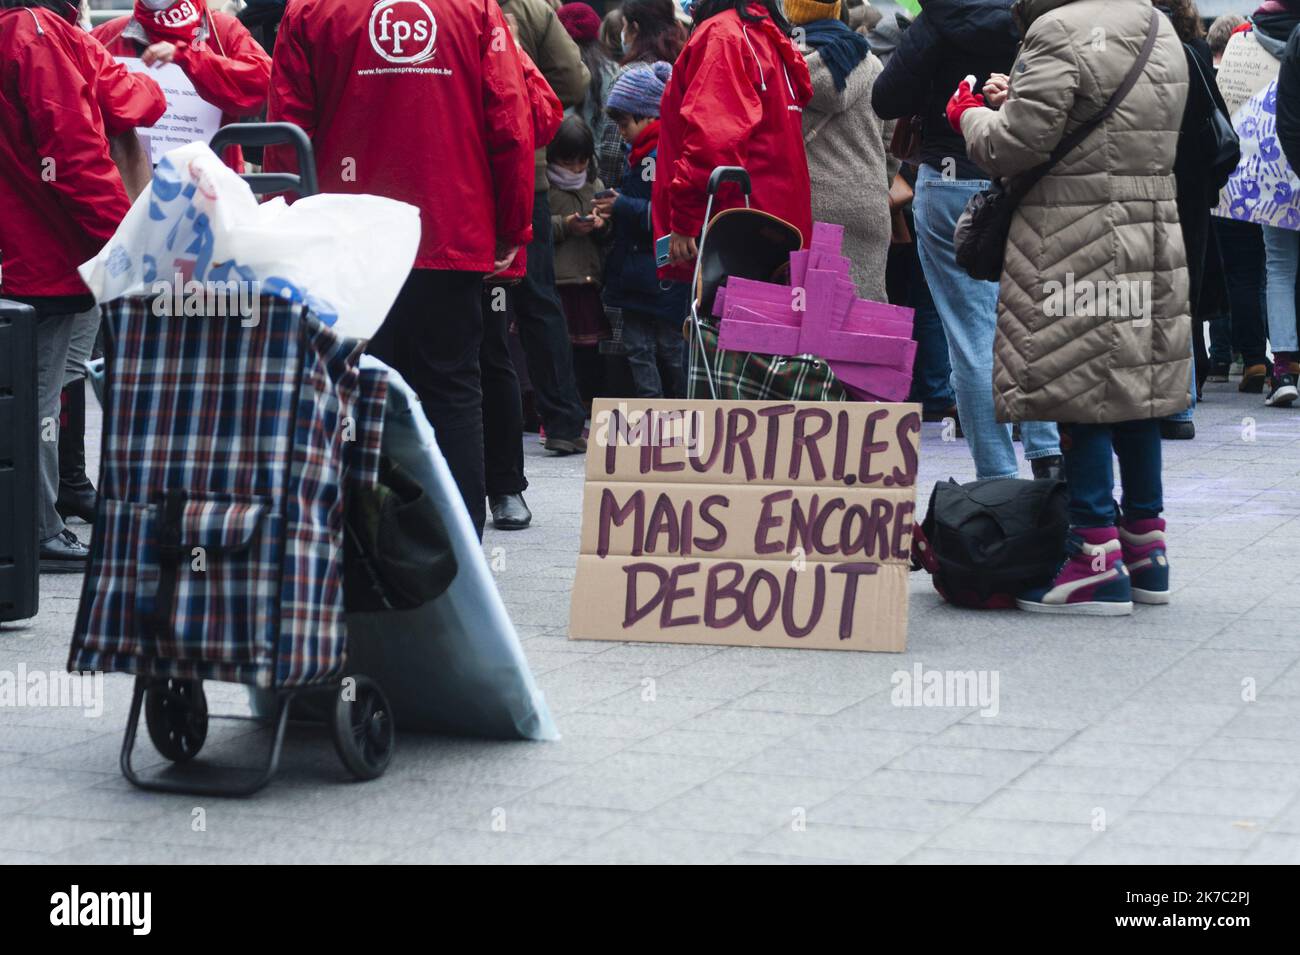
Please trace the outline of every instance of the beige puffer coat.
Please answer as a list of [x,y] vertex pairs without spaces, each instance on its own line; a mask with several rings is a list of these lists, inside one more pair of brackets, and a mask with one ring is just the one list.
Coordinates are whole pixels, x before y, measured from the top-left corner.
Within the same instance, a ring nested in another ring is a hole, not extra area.
[[[1076,423],[1105,423],[1165,416],[1188,407],[1191,358],[1188,277],[1172,170],[1189,79],[1182,45],[1168,19],[1161,15],[1158,37],[1142,76],[1114,113],[1031,190],[1013,217],[1002,278],[995,345],[994,386],[997,416],[1000,421],[1045,420]],[[1044,161],[1065,135],[1101,111],[1134,62],[1147,33],[1152,7],[1149,0],[1019,0],[1012,7],[1025,39],[1010,76],[1010,95],[1000,110],[967,109],[961,123],[970,158],[997,177],[1018,174]]]

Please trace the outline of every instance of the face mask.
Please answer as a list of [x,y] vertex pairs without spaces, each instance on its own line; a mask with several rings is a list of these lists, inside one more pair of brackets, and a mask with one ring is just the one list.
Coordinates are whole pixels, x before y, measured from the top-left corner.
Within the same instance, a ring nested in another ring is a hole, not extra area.
[[625,24],[620,33],[620,46],[625,52],[628,48],[628,43],[626,26]]
[[177,0],[141,0],[144,6],[150,10],[156,12],[164,10],[175,3]]

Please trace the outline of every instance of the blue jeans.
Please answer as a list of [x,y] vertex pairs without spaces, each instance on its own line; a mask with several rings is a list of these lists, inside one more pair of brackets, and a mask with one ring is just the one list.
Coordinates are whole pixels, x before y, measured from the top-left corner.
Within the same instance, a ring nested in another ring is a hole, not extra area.
[[683,398],[686,393],[686,364],[684,354],[684,341],[680,327],[654,315],[624,308],[622,315],[622,338],[626,351],[636,398]]
[[906,256],[908,275],[908,305],[914,309],[913,338],[918,342],[913,371],[913,380],[909,400],[921,403],[925,412],[944,412],[956,402],[951,381],[952,375],[948,344],[940,317],[927,284],[914,243],[893,247],[902,250],[899,254]]
[[[1018,465],[1012,440],[1011,425],[996,422],[993,398],[993,351],[999,284],[972,279],[956,263],[953,235],[954,227],[970,196],[990,185],[986,180],[947,180],[931,166],[919,166],[913,206],[918,254],[949,345],[952,378],[960,419],[976,468],[976,479],[1018,476]],[[1056,425],[1048,422],[1021,422],[1021,436],[1027,460],[1061,454]]]
[[1071,525],[1086,528],[1113,526],[1116,522],[1112,460],[1112,452],[1118,457],[1123,487],[1122,511],[1125,517],[1135,520],[1157,517],[1163,509],[1161,467],[1161,442],[1158,419],[1143,419],[1111,424],[1062,424],[1060,428]]
[[1297,341],[1296,290],[1297,269],[1300,264],[1300,233],[1293,230],[1265,225],[1262,228],[1266,261],[1266,292],[1268,336],[1273,353],[1300,351]]

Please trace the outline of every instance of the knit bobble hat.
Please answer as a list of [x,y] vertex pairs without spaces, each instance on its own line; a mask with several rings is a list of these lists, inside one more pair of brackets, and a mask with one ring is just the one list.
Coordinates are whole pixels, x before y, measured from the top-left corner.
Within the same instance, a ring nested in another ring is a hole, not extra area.
[[672,65],[664,61],[659,61],[652,64],[637,64],[630,67],[614,82],[607,99],[606,108],[637,116],[660,117],[660,102],[666,85],[672,74]]

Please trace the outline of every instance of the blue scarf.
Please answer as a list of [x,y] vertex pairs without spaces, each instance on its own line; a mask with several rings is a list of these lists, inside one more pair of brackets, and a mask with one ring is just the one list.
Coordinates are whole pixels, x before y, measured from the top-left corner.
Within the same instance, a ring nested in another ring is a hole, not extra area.
[[866,38],[854,31],[840,20],[824,19],[802,25],[808,46],[818,52],[831,75],[837,91],[842,92],[846,87],[848,74],[862,62],[870,51],[870,46]]

